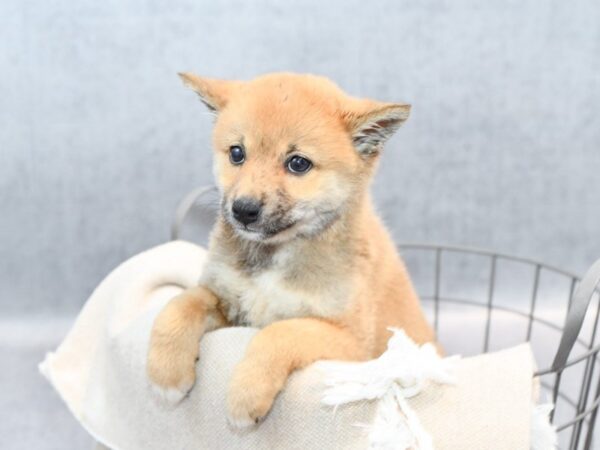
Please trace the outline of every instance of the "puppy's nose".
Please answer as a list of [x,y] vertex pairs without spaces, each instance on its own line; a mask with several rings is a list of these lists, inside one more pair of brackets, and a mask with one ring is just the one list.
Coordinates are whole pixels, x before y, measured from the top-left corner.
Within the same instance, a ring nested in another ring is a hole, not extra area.
[[232,210],[234,218],[238,221],[245,225],[247,225],[255,222],[258,220],[261,210],[262,206],[260,202],[254,199],[250,198],[241,198],[234,201],[232,205]]

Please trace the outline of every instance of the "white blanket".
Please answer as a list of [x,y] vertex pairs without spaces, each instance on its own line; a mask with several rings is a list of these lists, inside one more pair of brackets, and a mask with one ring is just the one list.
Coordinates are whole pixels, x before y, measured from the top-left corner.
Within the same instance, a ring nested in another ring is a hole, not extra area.
[[[238,449],[257,448],[290,449],[363,449],[368,447],[368,430],[355,424],[371,424],[376,410],[376,401],[359,402],[341,406],[335,410],[321,403],[325,388],[323,374],[318,364],[293,374],[265,421],[254,429],[239,432],[229,427],[225,412],[225,391],[233,366],[241,359],[247,344],[257,330],[247,328],[226,328],[205,335],[201,342],[201,357],[197,367],[197,381],[190,395],[176,406],[163,404],[153,395],[145,374],[145,362],[151,327],[155,317],[168,300],[185,288],[196,284],[205,258],[205,250],[193,244],[175,240],[142,253],[120,265],[99,285],[85,305],[71,331],[56,351],[47,355],[40,368],[80,423],[100,442],[115,450],[156,449]],[[456,386],[428,384],[421,394],[409,399],[409,404],[432,437],[435,449],[486,449],[527,450],[531,447],[530,436],[533,362],[529,345],[523,345],[500,352],[461,360],[456,367]]]

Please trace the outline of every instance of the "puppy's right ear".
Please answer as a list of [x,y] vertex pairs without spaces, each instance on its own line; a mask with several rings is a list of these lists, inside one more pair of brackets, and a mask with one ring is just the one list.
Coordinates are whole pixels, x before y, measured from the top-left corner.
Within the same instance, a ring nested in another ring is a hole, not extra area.
[[225,107],[235,90],[239,88],[241,82],[237,81],[221,80],[201,77],[187,72],[178,74],[183,81],[185,86],[189,87],[199,95],[201,100],[211,112],[216,113]]

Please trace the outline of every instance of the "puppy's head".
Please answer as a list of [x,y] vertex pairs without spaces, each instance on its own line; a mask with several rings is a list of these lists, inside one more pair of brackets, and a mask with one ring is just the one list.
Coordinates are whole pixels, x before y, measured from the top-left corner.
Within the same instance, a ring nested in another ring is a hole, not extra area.
[[385,103],[349,97],[330,81],[321,77],[283,73],[266,75],[248,82],[209,79],[186,73],[180,75],[187,86],[199,94],[202,101],[216,116],[213,139],[215,153],[214,168],[216,180],[222,194],[222,215],[242,238],[256,241],[281,242],[300,237],[310,237],[318,235],[351,209],[352,201],[362,196],[376,160],[385,142],[408,117],[410,105]]

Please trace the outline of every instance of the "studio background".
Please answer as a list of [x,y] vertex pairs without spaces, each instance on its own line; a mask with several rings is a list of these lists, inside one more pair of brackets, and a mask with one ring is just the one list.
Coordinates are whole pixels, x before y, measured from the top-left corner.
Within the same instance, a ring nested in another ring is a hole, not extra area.
[[[600,255],[600,3],[591,0],[567,2],[553,1],[305,1],[301,2],[255,1],[77,1],[3,0],[0,4],[0,320],[0,335],[11,369],[3,375],[2,389],[20,373],[20,357],[5,349],[12,345],[25,350],[31,368],[54,344],[94,287],[119,261],[168,239],[176,202],[192,188],[211,182],[210,117],[192,92],[184,89],[175,72],[193,71],[204,76],[247,79],[269,71],[308,72],[328,76],[353,95],[413,104],[412,116],[387,146],[372,192],[378,206],[397,241],[437,242],[485,247],[534,258],[581,273]],[[86,442],[87,437],[61,425],[71,420],[54,397],[26,417],[27,425],[9,420],[1,436],[38,428],[23,439],[33,448],[64,448],[59,442]],[[49,386],[13,388],[4,405],[7,409],[23,407],[23,397],[49,396]],[[43,439],[37,447],[26,439]]]

